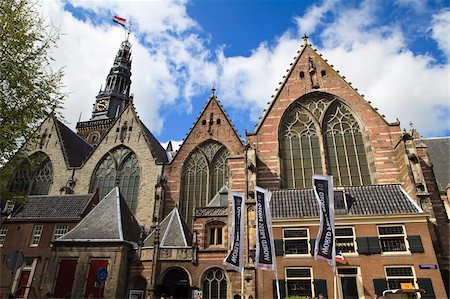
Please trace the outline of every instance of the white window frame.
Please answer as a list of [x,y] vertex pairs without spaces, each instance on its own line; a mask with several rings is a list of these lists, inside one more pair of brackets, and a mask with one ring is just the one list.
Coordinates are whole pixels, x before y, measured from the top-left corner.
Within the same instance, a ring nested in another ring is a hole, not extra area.
[[[381,225],[377,226],[378,237],[380,244],[381,251],[382,255],[399,255],[411,254],[409,250],[409,244],[407,238],[406,230],[404,225],[400,224],[393,224],[391,225]],[[397,251],[385,251],[383,248],[382,238],[398,238],[402,237],[405,248],[405,250]],[[402,234],[388,234],[384,235],[380,234],[380,228],[384,228],[387,227],[401,227],[403,232]]]
[[0,247],[2,247],[4,245],[8,230],[8,225],[6,224],[4,224],[0,226]]
[[[302,280],[303,281],[307,281],[309,280],[311,288],[311,297],[315,297],[314,282],[313,268],[311,267],[289,267],[285,268],[285,286],[286,296],[294,296],[294,294],[289,294],[288,282],[291,281],[298,281]],[[288,270],[295,270],[298,269],[308,269],[310,272],[310,277],[288,277]]]
[[30,247],[35,247],[39,246],[39,245],[43,230],[43,225],[41,224],[35,224],[33,230],[33,231],[30,242]]
[[[351,277],[356,278],[357,290],[358,294],[358,298],[364,299],[365,298],[364,293],[364,287],[362,278],[361,274],[361,270],[359,266],[338,266],[337,269],[338,284],[337,287],[339,293],[343,298],[343,292],[341,280],[342,277]],[[349,274],[339,273],[339,270],[343,270],[345,269],[356,269],[356,273],[354,274]]]
[[14,280],[10,290],[13,294],[17,291],[18,291],[20,279],[21,275],[23,271],[30,271],[30,274],[27,283],[25,292],[23,298],[28,298],[29,293],[30,291],[30,287],[33,282],[34,278],[34,274],[36,269],[38,258],[33,258],[35,259],[25,259],[21,267],[19,267],[16,271],[14,276]]
[[7,200],[3,210],[4,213],[9,214],[14,210],[15,204],[13,201],[9,200]]
[[54,228],[53,236],[53,240],[55,240],[60,237],[66,234],[69,230],[69,225],[67,224],[56,224]]
[[[341,229],[349,229],[349,227],[352,231],[352,236],[337,236],[335,232],[336,245],[337,245],[338,239],[342,239],[353,238],[353,245],[354,251],[352,252],[342,252],[343,255],[358,255],[358,250],[357,246],[355,230],[353,226],[338,226],[334,229],[336,230]],[[338,253],[339,252],[337,246],[336,247],[336,253]]]
[[[388,266],[385,266],[384,268],[387,286],[389,290],[390,286],[389,285],[389,279],[393,280],[398,279],[411,279],[412,281],[413,287],[417,289],[419,288],[416,279],[417,279],[416,276],[415,271],[413,266],[409,265],[392,265]],[[412,276],[388,276],[387,269],[389,268],[410,268],[412,273]]]
[[[310,251],[311,250],[310,245],[310,239],[309,228],[300,227],[298,228],[289,228],[283,229],[283,251],[285,256],[292,256],[299,257],[303,256],[305,257],[309,257],[311,256]],[[299,240],[306,240],[307,252],[305,253],[287,253],[286,251],[286,247],[285,245],[286,241],[292,241]],[[306,237],[285,237],[285,232],[290,231],[298,231],[300,230],[305,230],[306,232]]]

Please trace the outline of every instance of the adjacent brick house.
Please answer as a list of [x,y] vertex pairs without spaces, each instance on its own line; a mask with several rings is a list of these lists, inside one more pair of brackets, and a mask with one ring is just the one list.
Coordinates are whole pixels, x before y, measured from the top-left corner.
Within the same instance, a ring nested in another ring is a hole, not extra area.
[[[94,194],[80,195],[28,196],[26,204],[15,206],[11,213],[4,221],[1,226],[0,245],[2,259],[1,272],[1,295],[7,297],[8,293],[16,294],[20,297],[31,298],[43,298],[48,291],[44,286],[44,278],[49,268],[49,264],[52,259],[52,242],[70,231],[92,208],[99,200],[97,192]],[[6,266],[6,258],[9,254],[17,250],[21,252],[24,258],[18,268],[14,272]]]

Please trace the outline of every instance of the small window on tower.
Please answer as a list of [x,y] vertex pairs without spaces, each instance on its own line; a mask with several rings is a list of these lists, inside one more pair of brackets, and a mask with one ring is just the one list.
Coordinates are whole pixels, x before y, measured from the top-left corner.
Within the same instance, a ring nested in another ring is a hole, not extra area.
[[324,70],[321,71],[321,76],[324,77],[326,76],[326,71]]
[[219,127],[221,124],[221,119],[217,119],[216,122],[216,123]]
[[206,120],[204,120],[206,119],[202,120],[202,126],[206,126]]
[[302,80],[305,76],[304,72],[302,70],[300,73],[300,77]]

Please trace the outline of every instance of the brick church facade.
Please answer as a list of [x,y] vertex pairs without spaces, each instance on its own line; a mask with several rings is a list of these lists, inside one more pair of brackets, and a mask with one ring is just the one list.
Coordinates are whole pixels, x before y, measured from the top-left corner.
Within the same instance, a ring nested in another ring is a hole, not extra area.
[[[449,165],[448,157],[440,160],[442,147],[448,151],[449,138],[424,139],[416,131],[402,132],[399,122],[390,123],[308,43],[306,36],[304,41],[253,132],[246,132],[244,140],[237,132],[219,100],[214,88],[179,149],[163,148],[137,115],[131,93],[131,45],[127,40],[121,44],[103,90],[96,97],[91,119],[77,124],[76,134],[51,114],[39,128],[40,139],[27,142],[20,151],[24,160],[12,162],[3,169],[2,188],[16,194],[28,194],[26,202],[2,201],[2,224],[0,229],[2,296],[11,293],[19,297],[90,298],[189,298],[199,292],[206,298],[276,298],[276,285],[280,286],[280,297],[325,295],[331,298],[370,298],[399,289],[408,298],[448,298],[449,260],[448,172],[432,166],[435,161]],[[311,174],[332,174],[336,201],[336,249],[344,255],[346,261],[338,265],[336,280],[326,262],[314,260],[313,251],[319,224],[318,207],[311,188]],[[255,186],[272,191],[271,207],[278,282],[273,272],[255,269]],[[229,250],[231,229],[231,191],[245,194],[244,270],[242,274],[226,268],[222,262]]]

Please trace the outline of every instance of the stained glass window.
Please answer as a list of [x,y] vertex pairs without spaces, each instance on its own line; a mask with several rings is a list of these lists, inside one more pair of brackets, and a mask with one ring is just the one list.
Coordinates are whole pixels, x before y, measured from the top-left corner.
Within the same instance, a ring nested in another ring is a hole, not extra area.
[[184,164],[182,174],[182,199],[180,202],[180,210],[183,216],[186,220],[188,224],[192,224],[193,211],[197,207],[204,207],[208,206],[210,200],[213,198],[223,185],[227,184],[228,174],[228,164],[227,159],[229,155],[228,149],[220,143],[213,141],[209,141],[202,144],[193,150],[189,157]]
[[284,188],[310,188],[312,184],[311,180],[312,174],[333,174],[335,186],[357,186],[371,183],[370,175],[361,129],[356,119],[347,107],[337,99],[326,97],[298,101],[284,114],[280,127],[279,141],[282,173],[282,183]]
[[227,298],[227,280],[224,271],[218,268],[210,268],[205,274],[203,280],[203,299],[223,299]]
[[30,195],[47,195],[49,192],[50,187],[52,183],[53,171],[53,169],[52,164],[50,160],[47,160],[39,167],[33,179],[33,183],[32,187],[30,191]]
[[41,152],[38,152],[22,162],[16,170],[10,183],[8,191],[19,194],[29,192],[30,195],[48,195],[53,179],[53,169],[51,161],[46,155]]
[[119,146],[106,154],[97,165],[92,178],[90,191],[94,192],[98,187],[100,198],[102,198],[106,195],[117,185],[120,187],[121,192],[131,211],[135,213],[137,206],[137,202],[139,190],[140,174],[140,169],[139,162],[135,154],[128,148],[124,146]]

